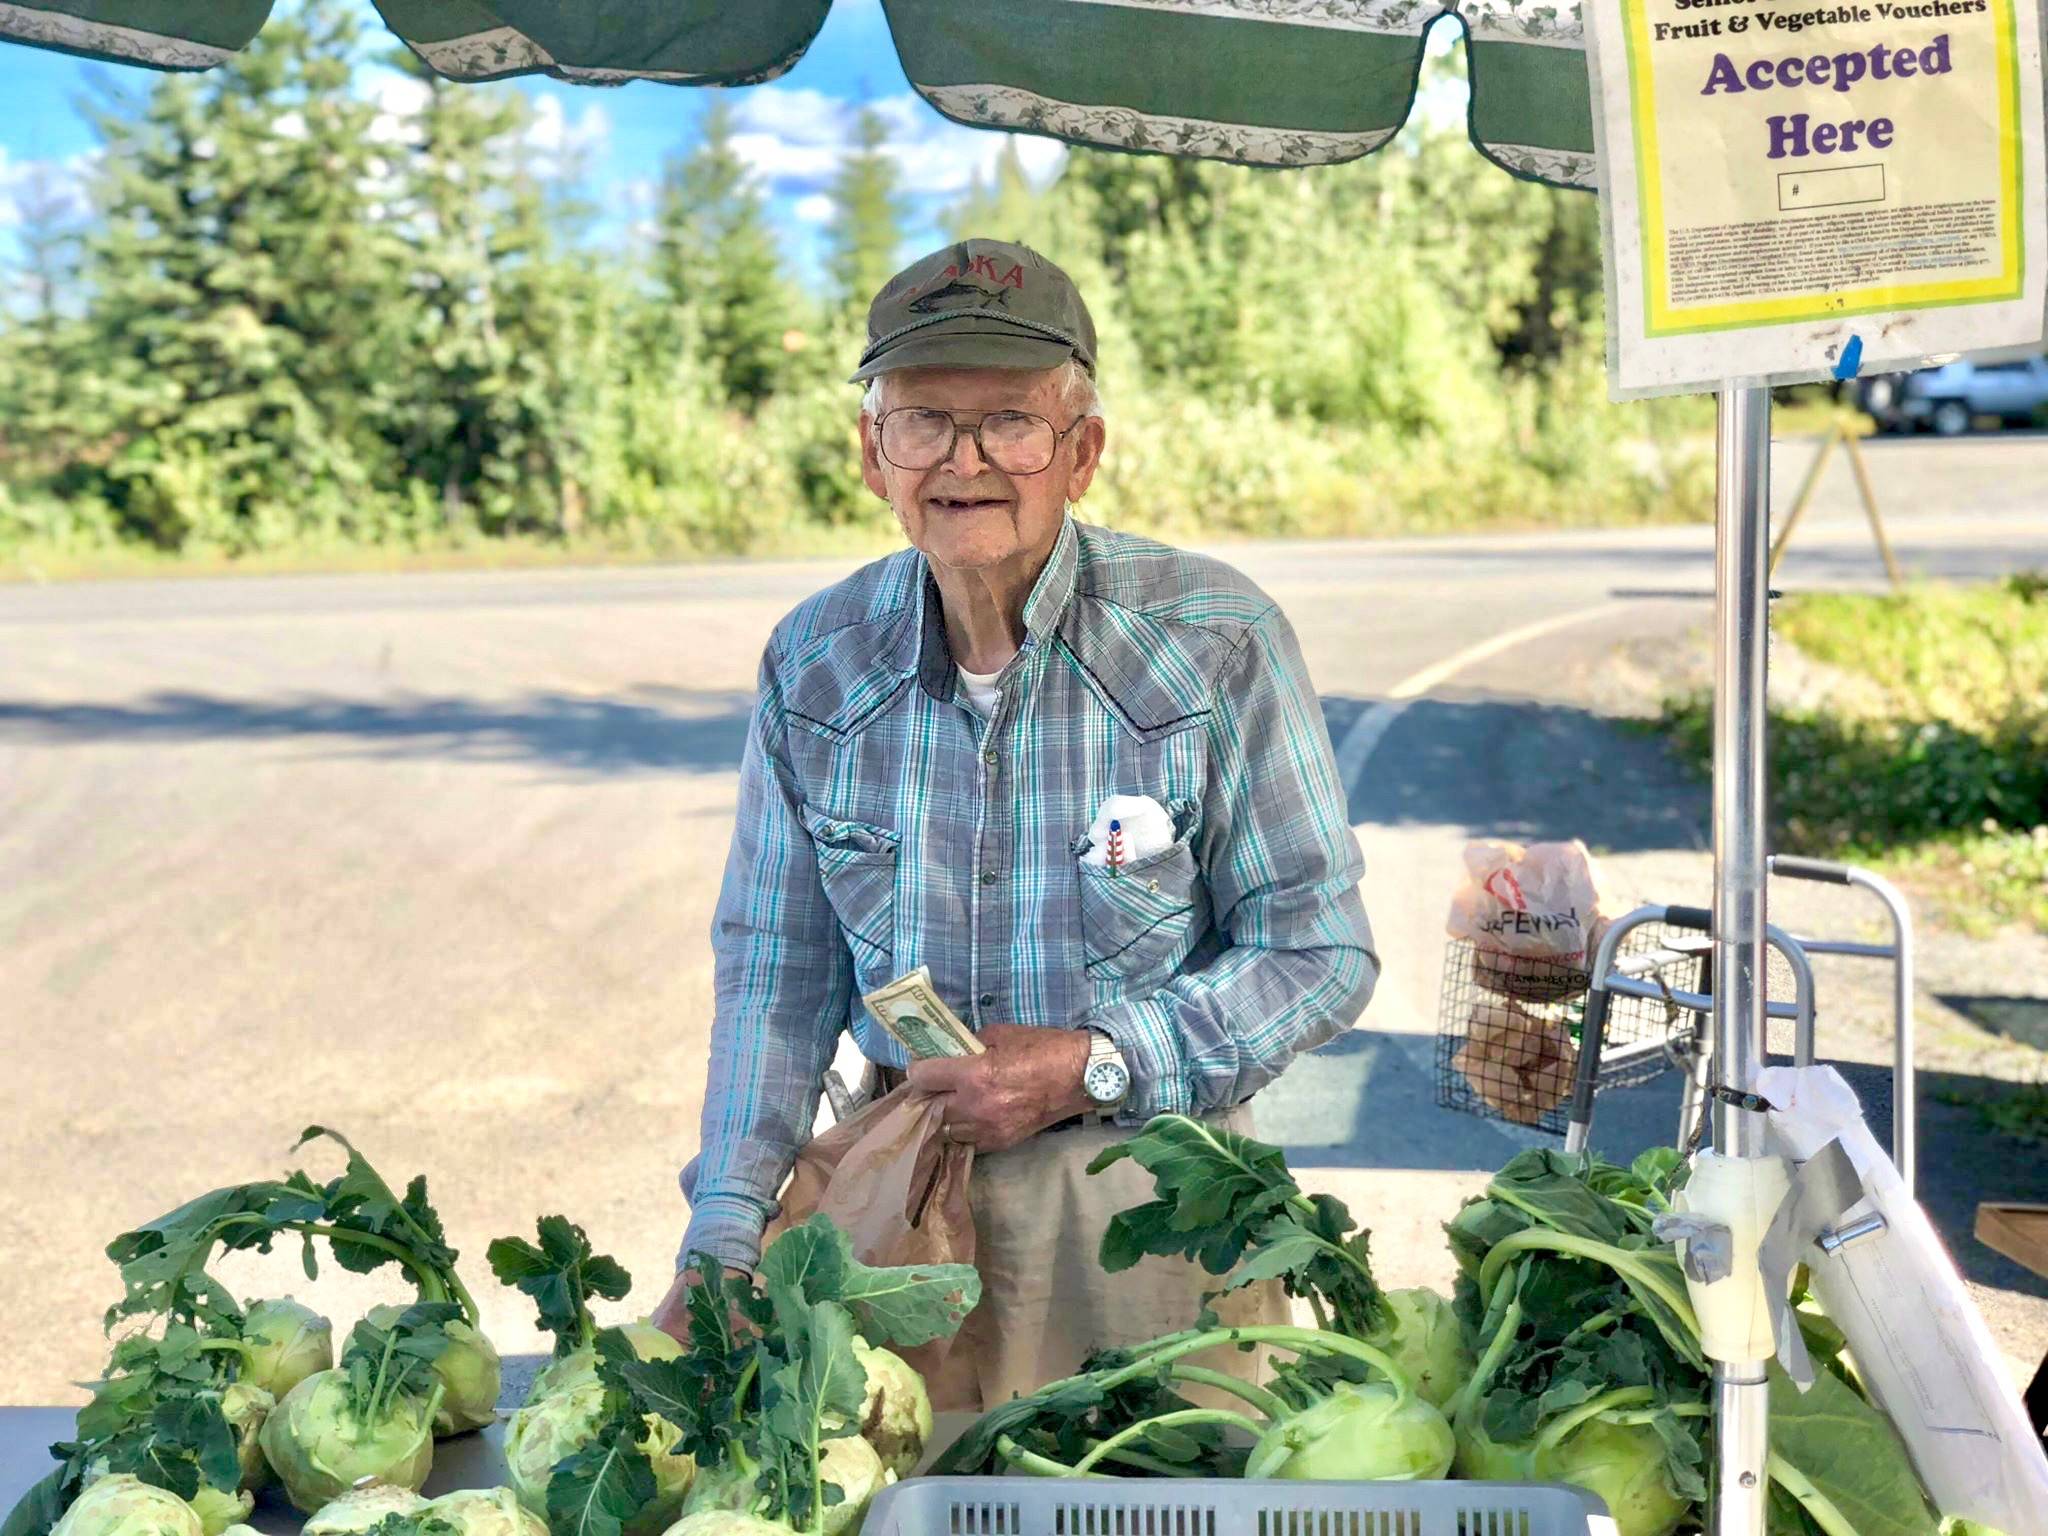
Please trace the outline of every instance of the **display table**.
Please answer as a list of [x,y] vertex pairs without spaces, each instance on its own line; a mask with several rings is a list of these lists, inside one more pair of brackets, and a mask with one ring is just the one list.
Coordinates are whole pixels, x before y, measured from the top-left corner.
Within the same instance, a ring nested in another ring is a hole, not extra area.
[[[0,1517],[55,1465],[48,1454],[49,1444],[71,1438],[76,1408],[42,1407],[0,1407]],[[433,1467],[423,1492],[434,1495],[462,1488],[499,1486],[507,1481],[503,1444],[503,1419],[482,1431],[439,1442],[435,1448]],[[274,1486],[261,1492],[249,1523],[270,1536],[296,1536],[303,1518]],[[535,1373],[547,1363],[547,1356],[509,1356],[505,1361],[499,1409],[505,1415],[523,1401]],[[933,1443],[927,1450],[927,1459],[949,1444],[973,1421],[974,1415],[962,1413],[937,1414]]]

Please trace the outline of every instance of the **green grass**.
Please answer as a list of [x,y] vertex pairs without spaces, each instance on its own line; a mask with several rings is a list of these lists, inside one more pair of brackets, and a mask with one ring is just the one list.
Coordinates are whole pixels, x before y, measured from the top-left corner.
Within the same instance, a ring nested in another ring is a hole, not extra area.
[[[2048,932],[2048,579],[2033,574],[1977,587],[1916,587],[1896,596],[1812,595],[1786,600],[1774,615],[1778,636],[1808,657],[1852,675],[1863,687],[1843,689],[1822,708],[1772,710],[1768,745],[1775,849],[1886,867],[1927,895],[1942,918],[1973,933],[2021,922]],[[1658,724],[1702,768],[1711,761],[1711,699],[1698,695],[1667,701]]]

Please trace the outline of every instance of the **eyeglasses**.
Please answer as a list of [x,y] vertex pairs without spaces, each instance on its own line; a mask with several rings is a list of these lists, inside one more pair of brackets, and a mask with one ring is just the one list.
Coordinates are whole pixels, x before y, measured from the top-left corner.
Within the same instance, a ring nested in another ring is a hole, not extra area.
[[[1061,441],[1087,418],[1079,418],[1065,430],[1056,429],[1049,420],[1029,412],[1005,411],[960,414],[979,417],[963,429],[971,434],[981,457],[1004,474],[1033,475],[1050,465]],[[950,459],[963,426],[956,413],[930,408],[902,407],[886,411],[878,420],[880,453],[893,466],[910,471],[929,470]]]

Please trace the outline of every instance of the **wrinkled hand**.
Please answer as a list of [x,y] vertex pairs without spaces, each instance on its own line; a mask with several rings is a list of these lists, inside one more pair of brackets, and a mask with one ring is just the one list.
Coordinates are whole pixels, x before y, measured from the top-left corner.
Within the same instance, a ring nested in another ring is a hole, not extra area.
[[1081,1084],[1091,1043],[1086,1030],[1000,1024],[986,1026],[978,1035],[986,1051],[978,1056],[912,1061],[908,1067],[908,1082],[919,1090],[945,1096],[944,1121],[949,1139],[991,1152],[1014,1146],[1050,1125],[1084,1111],[1091,1105]]
[[[678,1273],[668,1291],[649,1315],[649,1322],[688,1348],[690,1341],[690,1318],[688,1308],[688,1294],[699,1283],[700,1273],[694,1266]],[[730,1320],[736,1334],[749,1327],[735,1312]]]

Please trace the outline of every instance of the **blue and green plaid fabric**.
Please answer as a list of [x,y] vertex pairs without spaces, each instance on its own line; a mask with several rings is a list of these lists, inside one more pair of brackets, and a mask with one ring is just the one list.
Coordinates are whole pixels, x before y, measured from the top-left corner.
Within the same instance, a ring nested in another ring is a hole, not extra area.
[[[1358,888],[1363,868],[1326,726],[1291,627],[1271,599],[1225,564],[1069,519],[1024,608],[1024,646],[998,677],[999,703],[986,719],[965,702],[924,557],[910,549],[870,565],[794,609],[771,635],[742,769],[737,822],[713,927],[717,1000],[699,1155],[681,1175],[693,1211],[683,1250],[750,1267],[778,1190],[813,1122],[823,1073],[847,1027],[869,1059],[902,1067],[901,1048],[866,1015],[859,996],[922,964],[963,1020],[1103,1029],[1118,1041],[1134,1076],[1122,1121],[1232,1106],[1273,1080],[1293,1057],[1351,1026],[1369,999],[1379,968]],[[1177,840],[1116,873],[1080,862],[1098,807],[1113,793],[1150,795],[1170,811]]]

